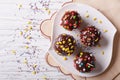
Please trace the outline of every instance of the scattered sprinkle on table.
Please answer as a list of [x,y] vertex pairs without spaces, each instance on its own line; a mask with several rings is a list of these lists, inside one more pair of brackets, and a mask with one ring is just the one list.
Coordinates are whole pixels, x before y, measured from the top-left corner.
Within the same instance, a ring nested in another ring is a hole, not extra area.
[[29,40],[31,39],[31,36],[27,36],[26,39]]
[[28,20],[27,24],[31,24],[33,22],[29,21]]
[[21,30],[19,33],[22,37],[23,33]]
[[47,80],[47,76],[42,76],[42,78],[43,80]]
[[28,49],[30,47],[27,45],[26,44],[25,49]]
[[36,68],[37,66],[37,64],[35,64],[34,63],[33,68]]
[[47,11],[49,9],[47,8],[43,8]]
[[49,15],[51,12],[49,8],[45,8],[46,11]]
[[28,26],[28,29],[31,30],[32,30],[32,26]]
[[32,74],[35,75],[36,73],[36,71],[32,71]]
[[28,32],[28,31],[27,27],[25,30],[24,28],[24,32]]
[[52,11],[48,10],[48,14],[52,13],[50,12]]
[[104,51],[102,51],[102,55],[104,55]]
[[19,9],[22,8],[22,4],[18,4],[18,7]]
[[12,55],[13,54],[16,54],[16,51],[15,50],[11,50]]
[[26,58],[23,60],[24,65],[25,64],[29,63],[28,62]]

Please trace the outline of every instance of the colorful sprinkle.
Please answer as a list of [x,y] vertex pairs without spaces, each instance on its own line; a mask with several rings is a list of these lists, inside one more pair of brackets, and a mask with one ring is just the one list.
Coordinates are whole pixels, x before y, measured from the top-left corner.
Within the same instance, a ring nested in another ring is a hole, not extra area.
[[90,66],[87,67],[90,68]]
[[60,52],[56,50],[55,52],[58,53]]
[[99,22],[101,25],[102,21],[103,20],[98,20],[98,24]]
[[83,66],[83,63],[80,63],[81,66]]
[[101,47],[100,43],[99,45],[98,43],[98,47]]
[[58,54],[61,54],[59,51]]
[[70,54],[69,52],[68,56],[72,55]]
[[102,55],[104,55],[104,51],[102,51]]
[[89,63],[88,64],[88,65],[93,67],[93,65]]
[[49,15],[51,13],[52,12],[48,9],[47,11]]
[[46,12],[48,9],[49,8],[45,8]]
[[73,51],[74,50],[69,51],[72,53]]
[[47,77],[46,76],[42,76],[42,78],[43,80],[47,80]]
[[28,49],[29,47],[30,46],[26,45],[25,48]]
[[84,71],[87,69],[83,68],[83,72]]
[[31,30],[32,30],[32,26],[29,26],[28,29]]
[[65,46],[61,45],[60,48],[63,48]]
[[93,20],[96,21],[98,19],[95,17],[93,17]]
[[64,55],[63,60],[67,60],[67,59]]
[[88,58],[88,56],[85,56],[85,58]]
[[73,16],[73,19],[77,18],[75,17],[77,16]]
[[81,65],[78,66],[81,67]]
[[88,57],[88,60],[90,60],[90,57]]
[[27,36],[26,39],[29,40],[31,39],[31,36]]
[[87,59],[84,59],[84,61],[87,61]]
[[78,63],[80,62],[76,61],[77,64],[80,64]]
[[69,50],[69,46],[68,48],[65,49]]
[[61,49],[64,51],[67,49],[63,48]]
[[59,43],[60,44],[62,44],[61,40]]
[[78,26],[73,26],[75,28]]
[[69,26],[73,26],[70,22]]
[[73,60],[76,60],[76,57],[74,57]]
[[83,23],[81,22],[83,22],[82,18],[79,22]]
[[69,42],[71,42],[71,39],[68,39]]
[[96,42],[100,39],[96,38],[98,39],[95,39],[95,43]]
[[85,15],[86,18],[89,18],[89,14],[87,12]]
[[74,43],[76,43],[75,39],[73,42]]
[[27,27],[25,30],[24,28],[24,32],[28,32],[28,31]]
[[56,42],[57,45],[59,45],[59,42]]
[[32,71],[32,74],[35,75],[36,73],[36,71]]
[[29,63],[28,62],[26,58],[23,60],[24,65],[25,64]]
[[21,30],[19,33],[22,37],[23,33]]
[[81,57],[83,54],[81,51],[80,53]]
[[108,30],[104,29],[103,32],[108,32]]
[[65,20],[64,23],[67,24],[68,24],[68,20]]
[[75,48],[73,47],[75,46],[71,46],[71,49]]
[[16,54],[16,51],[15,50],[11,50],[12,55],[13,54]]
[[31,24],[33,22],[29,21],[28,20],[27,24]]
[[33,68],[36,68],[37,66],[37,64],[35,64],[34,63]]
[[[75,21],[75,24],[79,23],[77,22],[79,21]],[[77,25],[76,24],[76,26],[77,26]]]
[[91,53],[90,56],[93,56]]
[[61,41],[63,42],[64,45],[65,43],[65,41]]
[[19,9],[22,8],[22,4],[18,4],[18,7]]
[[70,45],[72,45],[72,43],[67,44]]

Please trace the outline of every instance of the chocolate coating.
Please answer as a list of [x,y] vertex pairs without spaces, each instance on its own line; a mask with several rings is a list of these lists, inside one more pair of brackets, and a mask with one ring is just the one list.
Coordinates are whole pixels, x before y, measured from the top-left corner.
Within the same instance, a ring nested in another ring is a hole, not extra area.
[[81,53],[77,54],[74,60],[74,66],[79,72],[83,72],[83,73],[92,71],[93,69],[94,71],[95,65],[95,58],[91,53],[85,52],[79,52]]
[[57,54],[67,56],[68,54],[68,56],[72,54],[73,54],[74,51],[76,46],[76,42],[74,38],[70,35],[66,34],[60,34],[57,38],[54,44],[54,48]]
[[80,27],[81,23],[81,18],[79,14],[75,11],[67,11],[63,16],[61,20],[62,20],[61,26],[62,26],[66,29],[70,31],[72,31],[72,30],[77,28]]
[[96,46],[98,43],[100,39],[100,32],[93,26],[87,26],[87,27],[82,30],[81,29],[80,39],[82,44],[86,46]]

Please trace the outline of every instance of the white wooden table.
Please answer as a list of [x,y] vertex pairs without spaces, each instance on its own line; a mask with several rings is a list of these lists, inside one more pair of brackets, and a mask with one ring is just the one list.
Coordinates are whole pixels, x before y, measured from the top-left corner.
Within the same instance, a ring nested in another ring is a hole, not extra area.
[[72,78],[61,73],[60,71],[55,68],[49,66],[45,61],[45,55],[50,45],[50,41],[42,36],[39,30],[39,26],[42,21],[49,18],[54,12],[60,9],[62,4],[71,0],[0,0],[0,80],[72,80]]

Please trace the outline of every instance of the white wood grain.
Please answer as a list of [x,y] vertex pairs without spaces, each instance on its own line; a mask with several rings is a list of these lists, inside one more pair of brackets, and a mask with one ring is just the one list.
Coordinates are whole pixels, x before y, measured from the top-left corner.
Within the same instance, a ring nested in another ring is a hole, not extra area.
[[[45,55],[50,45],[50,41],[42,36],[39,30],[39,26],[42,21],[49,18],[55,11],[60,9],[62,4],[71,0],[0,0],[0,80],[72,80],[72,78],[63,74],[58,70],[55,68],[49,66],[45,61]],[[34,13],[33,9],[30,9],[29,3],[35,4],[33,3],[37,2],[37,6],[40,10],[35,13]],[[34,27],[33,28],[32,30],[27,30],[29,31],[25,32],[25,29],[30,26]],[[23,36],[30,36],[31,38],[32,39],[28,40]],[[31,18],[32,20],[32,24],[27,24],[28,20],[29,22]],[[50,10],[50,14],[44,9],[47,8]],[[37,65],[35,69],[34,70],[32,66],[36,64]],[[37,74],[32,74],[33,71],[37,71]],[[23,6],[19,9],[18,5],[22,4],[21,5]],[[44,4],[50,4],[47,6],[41,6]],[[27,64],[24,63],[24,60],[27,59]],[[20,33],[22,30],[23,34],[21,37]],[[29,47],[28,49],[24,47],[27,45]],[[45,77],[47,78],[42,78]]]

